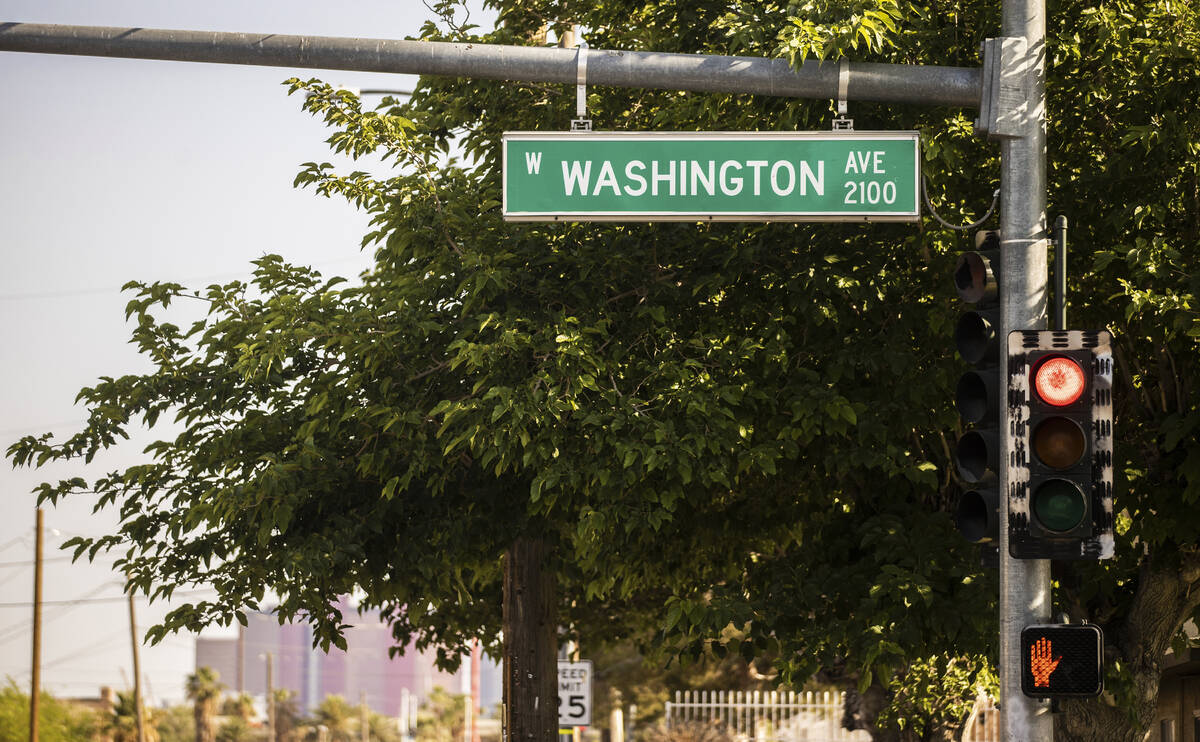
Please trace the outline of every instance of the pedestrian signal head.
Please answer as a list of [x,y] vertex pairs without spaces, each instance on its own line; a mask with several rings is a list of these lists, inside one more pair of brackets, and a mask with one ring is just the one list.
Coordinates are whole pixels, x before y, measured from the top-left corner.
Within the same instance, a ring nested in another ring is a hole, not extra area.
[[1021,632],[1022,690],[1025,695],[1036,698],[1094,697],[1103,691],[1103,634],[1099,627],[1089,624],[1069,625],[1051,624],[1028,626]]

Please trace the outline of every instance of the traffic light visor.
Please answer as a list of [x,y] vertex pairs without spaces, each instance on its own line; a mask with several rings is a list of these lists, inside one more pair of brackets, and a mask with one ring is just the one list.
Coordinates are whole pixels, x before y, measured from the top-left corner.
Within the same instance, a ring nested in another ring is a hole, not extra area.
[[966,540],[972,543],[991,542],[998,540],[998,496],[994,489],[974,489],[963,492],[956,513],[956,524]]
[[955,331],[955,338],[957,347],[962,358],[968,363],[975,365],[994,357],[996,353],[995,328],[987,316],[978,312],[966,312],[960,318]]
[[998,290],[997,283],[988,258],[976,252],[968,252],[959,256],[955,267],[954,278],[957,291],[960,297],[965,301],[972,304],[984,301],[994,301]]
[[1038,363],[1034,373],[1033,386],[1038,398],[1049,405],[1061,407],[1073,404],[1084,394],[1086,384],[1084,371],[1076,360],[1062,356],[1051,356]]
[[979,430],[970,430],[957,441],[956,461],[960,475],[967,483],[978,483],[990,472],[995,472],[997,468],[997,437],[993,431]]

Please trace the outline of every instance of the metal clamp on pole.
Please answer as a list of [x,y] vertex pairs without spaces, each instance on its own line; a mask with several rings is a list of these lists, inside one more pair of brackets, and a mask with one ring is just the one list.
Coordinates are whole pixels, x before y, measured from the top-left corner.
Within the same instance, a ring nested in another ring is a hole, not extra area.
[[586,132],[592,130],[592,121],[587,117],[586,88],[587,66],[587,46],[586,42],[581,41],[577,47],[577,67],[576,118],[571,121],[570,131]]
[[838,85],[837,114],[832,122],[832,131],[853,131],[854,127],[853,119],[848,117],[848,87],[850,74],[848,58],[842,57],[839,62]]

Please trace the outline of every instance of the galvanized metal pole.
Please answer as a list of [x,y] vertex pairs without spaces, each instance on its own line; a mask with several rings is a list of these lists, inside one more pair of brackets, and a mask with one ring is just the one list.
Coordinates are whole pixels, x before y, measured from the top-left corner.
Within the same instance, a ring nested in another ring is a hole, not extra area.
[[[1025,40],[1025,54],[1011,61],[1023,67],[1014,78],[1024,80],[1025,101],[1015,135],[1001,139],[1001,254],[1002,272],[1000,334],[1003,379],[1007,379],[1007,340],[1010,330],[1045,328],[1047,296],[1045,85],[1045,0],[1002,0],[1002,29],[1004,36]],[[1052,742],[1052,721],[1047,704],[1024,696],[1021,689],[1020,632],[1025,625],[1049,622],[1051,607],[1049,560],[1016,560],[1009,556],[1007,498],[1010,480],[1009,461],[1002,455],[1000,465],[1001,518],[1000,541],[1000,638],[1001,736],[1007,742]],[[1012,431],[1001,425],[1000,452],[1007,451]],[[1005,419],[1007,410],[1001,409],[1001,420]],[[1001,405],[1006,404],[1006,395],[1001,395]]]
[[[577,84],[580,56],[585,53],[588,85],[832,99],[838,98],[839,64],[809,61],[796,71],[783,59],[587,49],[575,49],[439,42],[16,23],[0,23],[0,51],[7,51],[433,75],[531,82]],[[847,99],[977,108],[980,104],[982,74],[978,68],[864,63],[850,64]]]
[[1054,229],[1055,236],[1054,241],[1055,248],[1054,297],[1053,329],[1060,330],[1066,330],[1067,260],[1067,248],[1068,220],[1066,216],[1061,215],[1056,218]]

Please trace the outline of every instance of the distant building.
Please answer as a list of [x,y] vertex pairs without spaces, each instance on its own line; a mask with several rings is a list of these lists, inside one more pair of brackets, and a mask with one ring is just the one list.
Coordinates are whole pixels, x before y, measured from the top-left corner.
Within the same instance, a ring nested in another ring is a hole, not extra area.
[[[346,630],[347,651],[331,647],[328,654],[312,647],[312,631],[306,623],[280,625],[276,616],[268,613],[247,614],[247,625],[241,628],[238,638],[200,638],[196,644],[196,667],[208,666],[218,671],[229,691],[264,697],[267,688],[266,657],[271,654],[274,666],[273,687],[293,690],[301,713],[310,713],[327,695],[339,695],[354,704],[364,697],[371,710],[387,716],[409,718],[413,710],[437,685],[453,693],[470,693],[468,657],[459,672],[451,676],[436,669],[433,652],[420,652],[410,646],[404,655],[389,659],[388,650],[392,645],[390,632],[376,610],[359,615],[344,599],[339,607],[351,628]],[[485,714],[500,701],[502,680],[499,665],[484,657],[479,677],[480,706]]]
[[195,651],[197,668],[206,666],[216,671],[221,682],[232,688],[237,687],[238,657],[238,645],[236,640],[228,639],[197,637]]

